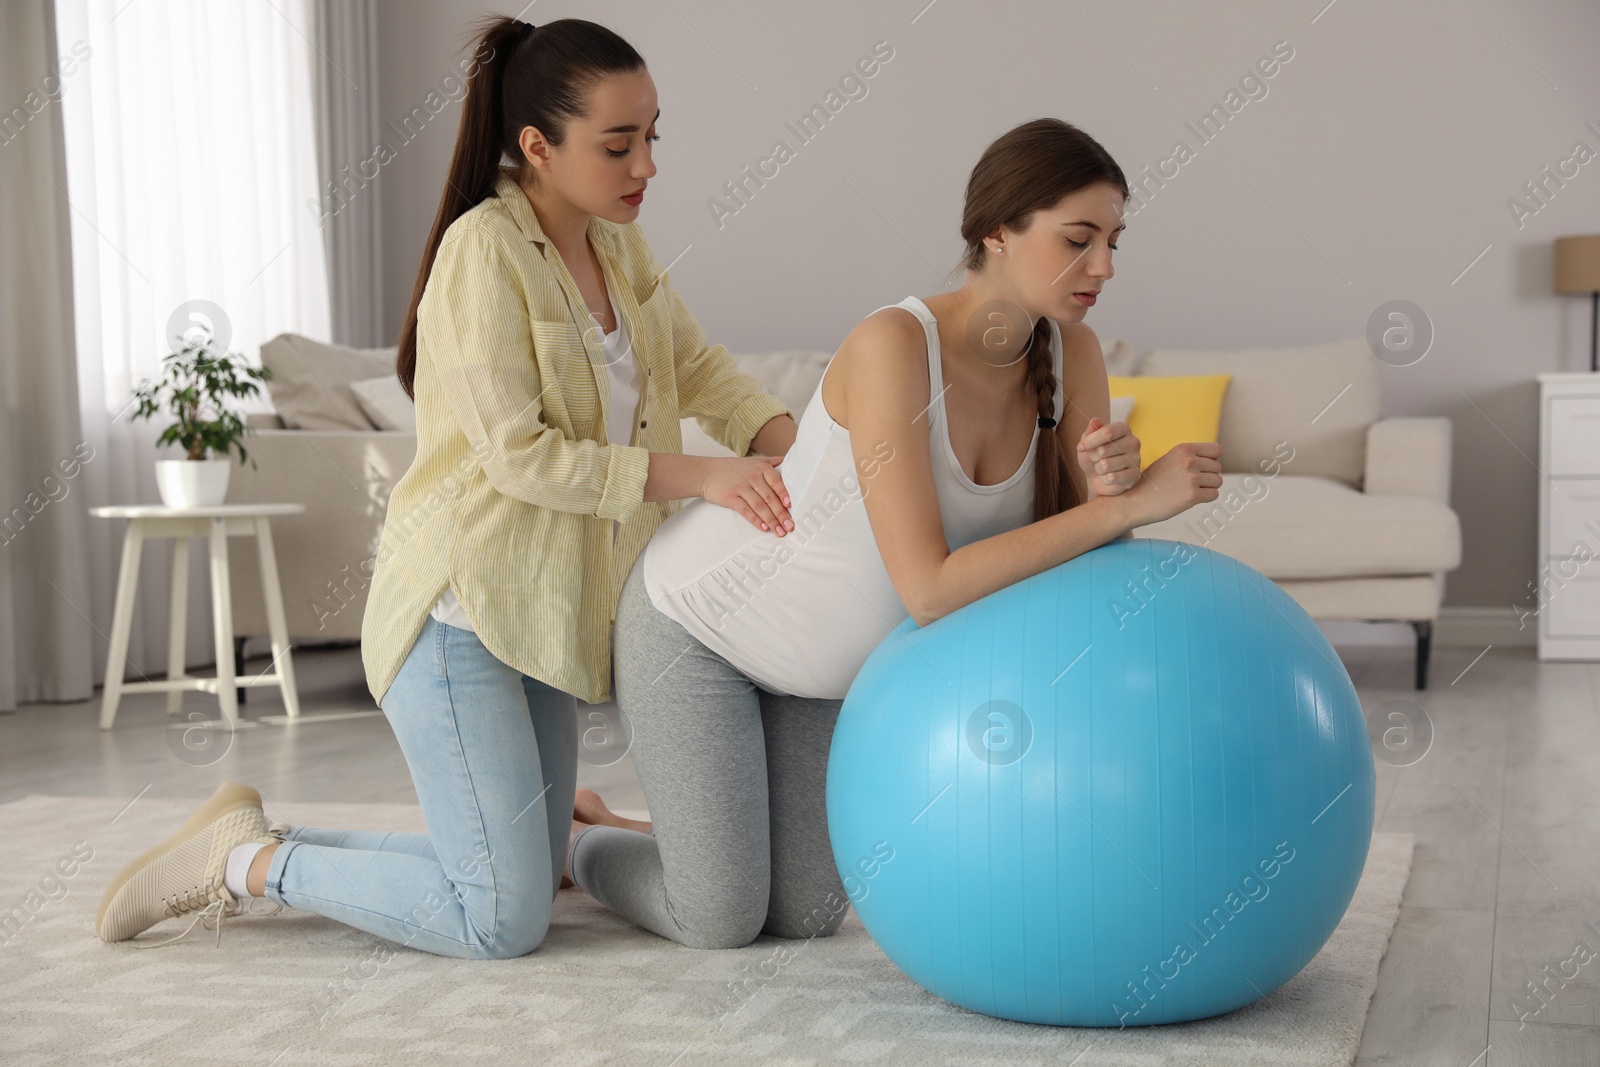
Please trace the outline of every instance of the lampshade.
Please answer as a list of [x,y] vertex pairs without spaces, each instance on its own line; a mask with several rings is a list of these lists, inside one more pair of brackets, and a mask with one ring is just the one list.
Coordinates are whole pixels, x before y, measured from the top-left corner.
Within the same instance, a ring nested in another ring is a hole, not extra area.
[[1559,293],[1592,293],[1600,291],[1600,234],[1560,237],[1555,241],[1554,292]]
[[1591,339],[1590,372],[1600,374],[1600,235],[1582,235],[1558,238],[1555,243],[1554,289],[1556,293],[1585,293],[1591,295]]

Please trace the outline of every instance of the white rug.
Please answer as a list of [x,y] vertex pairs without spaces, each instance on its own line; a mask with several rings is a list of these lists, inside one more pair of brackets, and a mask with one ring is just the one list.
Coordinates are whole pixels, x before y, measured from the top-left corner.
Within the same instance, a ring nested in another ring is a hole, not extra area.
[[[152,951],[99,943],[92,926],[102,890],[119,866],[182,823],[196,802],[144,798],[125,810],[124,800],[34,796],[0,807],[12,852],[0,882],[0,1060],[35,1065],[235,1065],[339,1067],[379,1064],[650,1064],[664,1067],[730,1063],[827,1064],[1288,1065],[1351,1065],[1412,861],[1413,835],[1377,833],[1352,907],[1323,951],[1293,980],[1261,1002],[1211,1020],[1120,1031],[1036,1026],[976,1015],[935,998],[902,975],[875,947],[852,912],[834,938],[798,943],[764,937],[740,951],[692,951],[631,926],[577,891],[561,892],[548,938],[535,953],[512,961],[459,961],[402,948],[305,911],[228,919],[220,942],[199,927],[186,940]],[[303,825],[420,831],[420,809],[405,805],[282,804],[269,813]],[[182,928],[170,921],[144,936],[158,939]]]

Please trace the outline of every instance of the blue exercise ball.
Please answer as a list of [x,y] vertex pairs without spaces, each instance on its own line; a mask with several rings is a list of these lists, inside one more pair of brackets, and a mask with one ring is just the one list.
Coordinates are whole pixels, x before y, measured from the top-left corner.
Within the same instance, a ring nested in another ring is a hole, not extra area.
[[1121,539],[975,602],[920,629],[908,618],[874,649],[847,694],[832,742],[825,795],[834,859],[863,924],[888,958],[929,992],[973,1011],[1024,1022],[1103,1027],[1168,1023],[1214,1016],[1259,1000],[1297,974],[1325,944],[1350,904],[1374,829],[1375,770],[1363,713],[1348,674],[1313,620],[1271,580],[1234,560],[1201,547],[1155,539]]

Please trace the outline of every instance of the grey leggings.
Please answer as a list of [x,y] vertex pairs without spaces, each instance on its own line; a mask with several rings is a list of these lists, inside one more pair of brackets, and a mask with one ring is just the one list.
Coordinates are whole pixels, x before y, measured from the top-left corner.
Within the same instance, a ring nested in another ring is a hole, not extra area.
[[614,912],[664,937],[698,949],[743,947],[762,932],[789,939],[835,933],[848,902],[831,853],[825,814],[826,767],[833,729],[842,701],[779,695],[763,690],[652,605],[644,586],[641,562],[636,562],[622,590],[616,618],[615,685],[617,703],[633,728],[630,752],[654,823],[651,835],[602,825],[582,831],[572,844],[571,873],[576,884]]

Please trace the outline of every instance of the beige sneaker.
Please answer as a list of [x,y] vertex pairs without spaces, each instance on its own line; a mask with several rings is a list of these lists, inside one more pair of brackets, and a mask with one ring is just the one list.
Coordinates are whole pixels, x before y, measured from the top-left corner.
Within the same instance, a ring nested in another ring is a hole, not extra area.
[[130,939],[167,918],[196,912],[194,920],[179,937],[187,935],[197,923],[215,917],[219,941],[222,916],[241,913],[243,906],[223,885],[227,857],[234,846],[254,842],[274,844],[282,840],[270,832],[256,788],[225,781],[179,830],[126,865],[106,888],[95,924],[99,937],[108,942]]

